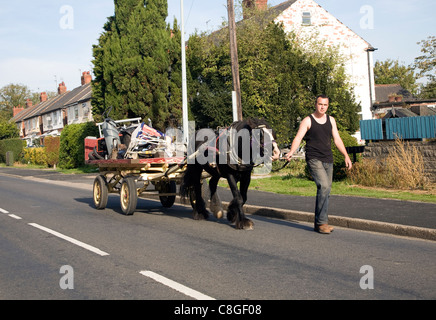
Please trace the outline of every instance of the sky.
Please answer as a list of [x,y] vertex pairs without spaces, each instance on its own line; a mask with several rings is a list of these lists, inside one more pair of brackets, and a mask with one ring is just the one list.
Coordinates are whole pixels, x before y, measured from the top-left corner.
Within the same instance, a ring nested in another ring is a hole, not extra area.
[[[20,0],[8,1],[2,0],[0,6],[0,88],[12,83],[27,86],[32,92],[57,91],[58,84],[64,81],[69,91],[81,85],[80,80],[83,71],[92,71],[92,45],[97,43],[107,18],[114,14],[114,0]],[[374,54],[374,60],[384,61],[388,59],[398,60],[405,65],[413,64],[415,57],[420,55],[421,46],[416,43],[436,34],[436,20],[434,16],[436,0],[314,0],[322,7],[377,49]],[[196,31],[213,31],[219,29],[223,22],[227,22],[227,0],[183,0],[185,36],[185,40]],[[181,23],[181,0],[168,0],[168,23],[172,24],[175,17]],[[268,4],[273,6],[281,3],[285,0],[269,0]]]

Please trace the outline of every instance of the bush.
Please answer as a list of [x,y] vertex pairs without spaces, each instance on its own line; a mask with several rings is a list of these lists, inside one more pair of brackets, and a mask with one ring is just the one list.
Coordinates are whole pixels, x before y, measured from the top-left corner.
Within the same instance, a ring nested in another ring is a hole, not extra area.
[[47,165],[51,167],[55,167],[59,162],[60,137],[46,137],[44,140],[44,149],[46,156]]
[[71,169],[83,166],[84,162],[84,139],[88,136],[98,136],[98,127],[92,122],[87,122],[87,123],[67,125],[62,131],[60,139],[59,160],[59,167],[66,169]]
[[[337,181],[345,179],[347,177],[345,165],[345,159],[343,155],[337,148],[332,140],[332,149],[334,161],[333,179]],[[347,132],[339,131],[340,136],[345,146],[345,147],[358,146],[358,140],[352,136]],[[356,160],[359,161],[360,155],[358,155]]]
[[397,138],[394,148],[390,149],[387,157],[382,161],[377,161],[374,159],[364,159],[359,163],[354,165],[352,169],[347,175],[351,183],[372,187],[381,187],[401,189],[427,189],[429,186],[429,180],[425,172],[423,157],[416,147],[412,146]]
[[18,138],[13,138],[15,139],[10,139],[0,140],[0,162],[6,162],[6,154],[9,150],[13,152],[14,162],[19,161],[19,159],[21,159],[24,147],[26,144],[26,142]]
[[32,148],[25,148],[23,154],[23,159],[25,163],[30,164],[36,165],[47,166],[47,159],[45,151],[43,147],[34,147]]

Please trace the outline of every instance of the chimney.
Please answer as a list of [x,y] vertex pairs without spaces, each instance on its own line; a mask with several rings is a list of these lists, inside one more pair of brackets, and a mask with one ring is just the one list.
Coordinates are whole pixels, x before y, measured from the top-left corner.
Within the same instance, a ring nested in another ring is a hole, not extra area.
[[18,107],[13,107],[13,117],[14,117],[19,113],[24,110],[24,108],[20,106]]
[[249,18],[254,10],[266,10],[267,8],[267,6],[268,0],[243,0],[242,7],[243,5],[243,19]]
[[42,92],[40,95],[40,102],[44,102],[47,101],[48,97],[46,92]]
[[60,95],[66,92],[67,90],[67,89],[64,82],[61,82],[59,85],[58,90],[58,94]]
[[29,99],[27,99],[26,102],[26,108],[31,108],[33,106],[33,102]]
[[91,82],[92,81],[92,77],[89,71],[87,71],[82,73],[81,82],[82,86]]

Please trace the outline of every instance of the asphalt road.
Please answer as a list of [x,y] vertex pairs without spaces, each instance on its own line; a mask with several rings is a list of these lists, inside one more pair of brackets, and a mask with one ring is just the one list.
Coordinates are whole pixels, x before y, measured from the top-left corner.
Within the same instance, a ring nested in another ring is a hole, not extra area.
[[313,232],[311,223],[286,221],[256,216],[250,216],[255,222],[255,231],[240,231],[224,220],[196,221],[192,219],[190,207],[175,205],[169,209],[163,209],[158,201],[140,199],[134,216],[122,216],[117,195],[110,195],[108,206],[105,210],[93,209],[91,192],[66,185],[44,183],[8,176],[0,176],[0,300],[34,299],[149,300],[190,300],[194,299],[243,300],[348,299],[436,299],[435,251],[436,242],[354,230],[338,227],[332,235],[323,235]]

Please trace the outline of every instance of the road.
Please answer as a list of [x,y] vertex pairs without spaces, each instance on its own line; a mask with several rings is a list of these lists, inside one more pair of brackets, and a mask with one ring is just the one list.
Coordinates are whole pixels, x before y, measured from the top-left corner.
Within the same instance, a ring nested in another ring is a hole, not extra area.
[[224,220],[196,221],[192,219],[191,208],[177,204],[165,210],[158,201],[140,199],[134,216],[125,216],[121,213],[118,195],[110,195],[106,210],[93,209],[91,192],[66,185],[56,185],[0,175],[0,300],[32,299],[151,300],[191,300],[195,299],[240,300],[359,299],[436,299],[435,251],[436,242],[340,228],[330,235],[323,235],[313,232],[311,224],[251,216],[255,223],[255,231],[240,231]]

